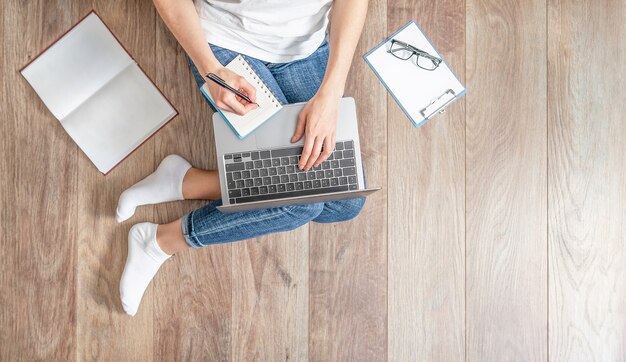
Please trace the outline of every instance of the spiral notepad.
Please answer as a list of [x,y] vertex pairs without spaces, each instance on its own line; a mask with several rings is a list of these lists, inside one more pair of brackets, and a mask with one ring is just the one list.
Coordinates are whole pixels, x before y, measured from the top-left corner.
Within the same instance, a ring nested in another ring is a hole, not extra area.
[[[239,55],[225,66],[226,68],[239,75],[243,76],[250,84],[256,88],[256,96],[259,107],[252,110],[243,116],[240,116],[234,113],[218,109],[218,111],[231,128],[241,140],[270,118],[279,111],[283,107],[280,103],[243,57]],[[201,89],[205,97],[215,106],[215,104],[211,98],[207,83],[205,83]]]

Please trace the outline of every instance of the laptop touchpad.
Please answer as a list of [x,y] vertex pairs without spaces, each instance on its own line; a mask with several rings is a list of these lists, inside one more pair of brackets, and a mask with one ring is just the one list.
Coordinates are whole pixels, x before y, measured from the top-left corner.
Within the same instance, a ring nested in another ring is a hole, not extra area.
[[297,112],[292,111],[287,108],[285,108],[253,132],[255,136],[257,147],[261,149],[273,148],[282,146],[297,145],[302,145],[304,140],[304,136],[300,141],[293,145],[290,141],[295,131],[297,122]]

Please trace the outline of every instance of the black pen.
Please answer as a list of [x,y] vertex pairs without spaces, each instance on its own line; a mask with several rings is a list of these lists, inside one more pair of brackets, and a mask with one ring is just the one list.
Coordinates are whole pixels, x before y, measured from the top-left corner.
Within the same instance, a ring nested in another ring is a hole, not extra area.
[[235,94],[249,103],[255,104],[260,107],[261,106],[257,103],[252,101],[249,97],[228,85],[225,81],[218,76],[212,73],[207,73],[206,77],[219,85],[227,89]]

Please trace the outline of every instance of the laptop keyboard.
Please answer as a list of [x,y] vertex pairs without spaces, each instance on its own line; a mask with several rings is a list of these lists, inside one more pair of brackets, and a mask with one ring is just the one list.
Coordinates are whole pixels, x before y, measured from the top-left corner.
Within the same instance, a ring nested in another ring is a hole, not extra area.
[[299,146],[239,153],[225,154],[224,157],[228,194],[230,204],[269,200],[353,190],[358,190],[355,159],[354,141],[339,141],[330,157],[318,166],[311,169],[307,172],[299,169],[298,165],[303,148]]

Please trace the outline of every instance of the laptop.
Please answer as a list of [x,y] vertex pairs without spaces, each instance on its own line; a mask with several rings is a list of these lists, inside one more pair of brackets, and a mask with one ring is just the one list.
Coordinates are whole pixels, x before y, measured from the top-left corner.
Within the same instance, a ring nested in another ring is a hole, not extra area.
[[234,212],[291,205],[332,201],[367,196],[381,188],[366,188],[362,162],[355,103],[353,98],[346,97],[341,99],[336,132],[336,145],[332,155],[320,165],[306,172],[297,168],[302,151],[304,139],[292,144],[290,140],[295,131],[298,115],[306,103],[298,103],[284,106],[282,110],[260,126],[246,138],[240,140],[216,111],[213,116],[214,132],[223,204],[217,208],[223,212]]

